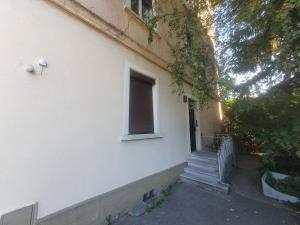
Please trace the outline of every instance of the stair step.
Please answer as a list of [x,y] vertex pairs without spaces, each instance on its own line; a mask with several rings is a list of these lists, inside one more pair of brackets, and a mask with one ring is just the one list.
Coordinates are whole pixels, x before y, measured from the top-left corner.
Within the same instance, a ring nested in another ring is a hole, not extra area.
[[188,170],[184,170],[184,173],[191,175],[194,177],[196,177],[198,179],[213,183],[217,183],[219,182],[219,178],[217,176],[213,176],[206,174],[202,173],[198,173]]
[[192,155],[193,155],[201,157],[205,157],[213,159],[217,159],[218,158],[217,153],[218,152],[204,151],[196,151],[191,154]]
[[219,182],[219,173],[218,156],[216,152],[201,151],[197,152],[193,152],[188,160],[188,167],[184,168],[184,172],[179,177],[184,181],[197,184],[202,186],[206,188],[211,188],[223,192],[228,193],[229,189],[229,185],[225,184]]
[[230,186],[226,184],[220,183],[219,184],[218,180],[213,180],[199,178],[198,176],[194,176],[194,175],[190,173],[185,172],[180,175],[180,178],[184,181],[192,183],[203,186],[207,188],[207,187],[212,188],[219,191],[226,193],[230,192],[229,191],[229,188]]
[[193,158],[192,157],[188,159],[188,163],[189,162],[197,164],[206,165],[218,166],[218,162],[216,161],[205,160],[201,159]]
[[197,167],[197,168],[209,171],[218,171],[219,168],[218,163],[207,162],[205,161],[201,161],[193,159],[188,159],[188,166]]
[[215,163],[216,163],[217,165],[218,161],[217,155],[212,156],[204,154],[194,153],[192,153],[190,158],[193,159],[200,161]]
[[204,170],[200,168],[188,166],[189,167],[184,168],[184,171],[190,173],[197,175],[198,174],[210,177],[215,177],[213,178],[219,179],[219,175],[218,171],[210,171]]
[[197,176],[196,176],[193,174],[185,172],[184,172],[179,176],[181,177],[189,179],[195,181],[202,183],[209,184],[207,185],[211,185],[213,186],[218,184],[218,180],[216,179],[211,179],[201,178]]

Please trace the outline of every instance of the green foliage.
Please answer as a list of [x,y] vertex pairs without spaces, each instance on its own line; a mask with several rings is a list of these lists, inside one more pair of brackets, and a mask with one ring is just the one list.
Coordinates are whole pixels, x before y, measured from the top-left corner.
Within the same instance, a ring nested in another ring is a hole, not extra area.
[[163,196],[159,197],[158,199],[156,199],[148,205],[147,206],[145,210],[148,214],[149,213],[156,208],[160,207],[163,203],[167,200],[165,196]]
[[112,225],[112,216],[110,215],[107,217],[106,217],[105,221],[106,219],[106,224],[108,225]]
[[278,191],[282,193],[283,193],[294,196],[300,199],[300,177],[294,177],[290,176],[284,179],[278,180],[277,180],[273,177],[271,173],[267,173],[266,182],[272,187]]
[[284,155],[281,155],[273,157],[273,162],[276,162],[274,163],[268,163],[264,165],[265,169],[270,169],[268,170],[274,171],[285,174],[288,174],[292,176],[296,176],[300,177],[300,158],[297,156]]
[[299,90],[294,91],[292,94],[274,90],[274,91],[256,98],[249,97],[240,99],[232,99],[227,102],[225,108],[226,115],[229,120],[229,130],[235,135],[241,139],[249,139],[264,153],[265,159],[272,163],[275,162],[274,158],[281,155],[285,155],[291,157],[299,157],[300,151],[300,105]]
[[[299,174],[299,167],[295,166],[300,162],[300,63],[300,0],[223,0],[216,10],[217,20],[218,58],[222,74],[221,79],[222,86],[221,91],[229,96],[236,92],[238,99],[227,100],[225,108],[231,132],[245,142],[246,140],[251,148],[256,147],[264,153],[265,164],[269,169],[292,170],[294,174]],[[266,94],[259,93],[258,98],[249,97],[255,90],[259,91],[269,89]],[[246,81],[236,85],[236,78]]]
[[300,81],[300,0],[253,0],[249,1],[241,0],[223,0],[216,12],[217,16],[217,25],[219,56],[219,63],[222,68],[223,75],[236,77],[237,75],[242,76],[250,72],[254,72],[255,76],[249,79],[244,83],[238,86],[232,87],[242,95],[249,94],[250,89],[258,85],[272,86],[276,83],[281,82],[288,82],[290,85],[299,87]]
[[145,210],[148,214],[149,213],[156,208],[160,207],[163,203],[167,201],[172,193],[172,191],[173,187],[177,184],[176,183],[173,185],[169,185],[166,189],[162,190],[162,195],[158,197],[159,198],[153,200],[152,202],[148,204]]
[[149,30],[148,40],[150,44],[153,40],[153,34],[159,26],[167,26],[168,34],[166,40],[171,50],[171,55],[172,61],[168,67],[172,75],[174,92],[181,96],[184,92],[184,81],[188,81],[192,83],[192,92],[194,99],[198,101],[197,105],[202,106],[206,104],[211,99],[217,99],[218,97],[216,89],[217,85],[216,68],[216,64],[214,56],[214,49],[212,41],[208,34],[212,24],[212,18],[209,14],[210,6],[206,0],[184,0],[172,1],[163,0],[155,2],[154,12],[149,14],[146,20]]
[[299,201],[295,203],[287,203],[288,206],[293,209],[298,213],[300,213],[300,201]]

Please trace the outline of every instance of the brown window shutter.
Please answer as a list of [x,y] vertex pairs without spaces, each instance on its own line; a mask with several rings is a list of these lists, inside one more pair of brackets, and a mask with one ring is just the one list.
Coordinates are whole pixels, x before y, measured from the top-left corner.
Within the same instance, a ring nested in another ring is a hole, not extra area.
[[141,134],[154,133],[153,105],[153,94],[152,90],[154,83],[155,85],[155,80],[145,76],[135,71],[131,70],[130,75],[131,73],[130,80],[130,94],[129,117],[129,134]]

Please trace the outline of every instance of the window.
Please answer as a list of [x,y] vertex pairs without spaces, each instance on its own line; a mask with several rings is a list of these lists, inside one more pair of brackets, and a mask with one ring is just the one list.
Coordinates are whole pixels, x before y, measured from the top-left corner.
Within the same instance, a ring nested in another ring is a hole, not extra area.
[[137,14],[143,18],[150,14],[152,10],[153,6],[152,0],[131,0],[131,9]]
[[159,122],[159,76],[150,72],[145,70],[137,65],[133,65],[126,62],[125,66],[124,81],[124,100],[123,123],[122,134],[120,137],[120,141],[131,141],[164,138],[160,133]]
[[155,80],[144,75],[131,69],[130,72],[130,77],[129,100],[129,135],[136,134],[150,134],[154,133],[154,121],[153,98],[153,87],[155,84]]

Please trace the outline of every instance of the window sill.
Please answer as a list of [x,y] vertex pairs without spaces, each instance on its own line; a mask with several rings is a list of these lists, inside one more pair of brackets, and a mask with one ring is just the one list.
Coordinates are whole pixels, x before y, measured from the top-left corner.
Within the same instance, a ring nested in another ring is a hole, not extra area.
[[120,138],[121,141],[133,141],[138,140],[153,139],[157,139],[162,138],[164,137],[159,134],[159,133],[156,133],[152,134],[144,134],[128,135],[122,135]]
[[[145,22],[141,16],[136,13],[130,8],[126,6],[125,5],[125,9],[124,7],[125,11],[129,14],[129,16],[133,18],[143,26],[144,26],[144,28],[148,29],[146,22]],[[156,30],[155,28],[154,33],[159,39],[161,39],[161,35],[159,34],[157,28]]]

